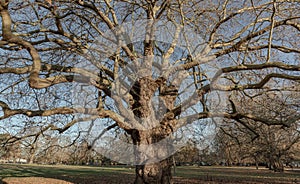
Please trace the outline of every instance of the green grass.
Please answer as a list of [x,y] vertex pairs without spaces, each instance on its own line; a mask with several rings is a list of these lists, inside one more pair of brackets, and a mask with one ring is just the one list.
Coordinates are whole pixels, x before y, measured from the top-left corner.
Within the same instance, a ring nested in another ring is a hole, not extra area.
[[187,178],[197,178],[201,180],[218,181],[222,181],[227,182],[231,181],[236,182],[242,181],[257,182],[267,182],[265,181],[272,182],[292,182],[296,181],[300,182],[300,170],[294,171],[289,170],[282,173],[276,173],[265,168],[260,168],[257,170],[253,167],[234,167],[209,166],[205,167],[178,167],[177,170],[176,176]]
[[125,174],[134,174],[134,169],[125,168],[119,167],[100,167],[78,166],[56,165],[39,165],[31,164],[33,165],[25,164],[27,165],[9,164],[3,164],[5,165],[0,165],[0,171],[1,169],[0,177],[4,178],[7,177],[17,177],[40,176],[47,176],[45,175],[52,176],[66,175],[81,176],[81,175],[88,176],[93,175],[102,176],[100,175],[106,176],[115,175],[116,173]]
[[[108,181],[119,178],[119,181],[133,181],[135,174],[133,168],[117,167],[100,167],[78,166],[54,165],[26,165],[8,164],[0,165],[0,178],[19,177],[40,177],[62,179],[66,181],[70,181],[76,183],[86,183],[105,179]],[[277,183],[293,183],[300,182],[300,171],[287,171],[284,173],[275,173],[264,168],[257,169],[250,167],[219,167],[215,166],[201,167],[185,166],[187,167],[177,167],[174,176],[178,179],[183,178],[192,179],[196,179],[204,181],[233,182],[247,181],[252,182]]]
[[0,178],[19,177],[38,177],[51,178],[60,179],[76,183],[86,183],[86,181],[91,180],[89,181],[100,180],[103,178],[114,178],[121,175],[126,176],[132,180],[133,180],[134,176],[134,169],[125,168],[117,167],[99,167],[77,166],[55,165],[30,165],[26,164],[26,165],[5,164],[0,166]]

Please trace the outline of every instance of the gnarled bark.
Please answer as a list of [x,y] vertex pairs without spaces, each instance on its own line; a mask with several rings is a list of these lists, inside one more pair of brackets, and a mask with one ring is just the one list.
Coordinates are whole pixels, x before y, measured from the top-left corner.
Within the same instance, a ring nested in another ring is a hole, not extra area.
[[135,145],[135,149],[136,167],[136,173],[135,184],[148,184],[152,183],[163,184],[173,184],[171,171],[172,167],[172,163],[171,154],[173,150],[172,144],[168,144],[168,140],[164,139],[163,141],[159,139],[163,138],[158,135],[149,135],[149,132],[144,132],[134,132],[132,137]]
[[[171,174],[172,164],[171,156],[173,152],[172,140],[169,137],[173,130],[174,121],[176,121],[173,116],[171,119],[166,116],[161,120],[153,118],[153,110],[150,103],[154,93],[159,88],[159,84],[154,81],[151,77],[147,76],[148,77],[143,77],[136,81],[131,92],[134,102],[131,108],[136,117],[140,119],[140,123],[144,126],[145,129],[139,130],[135,129],[130,131],[134,146],[135,161],[136,167],[136,175],[135,184],[148,184],[152,183],[169,184],[173,183]],[[169,100],[162,98],[167,109],[168,112],[173,105],[176,98],[168,98]]]
[[171,170],[172,168],[172,163],[169,157],[166,159],[157,163],[148,164],[144,165],[137,165],[136,168],[136,173],[135,184],[158,183],[156,184],[171,184],[173,183]]

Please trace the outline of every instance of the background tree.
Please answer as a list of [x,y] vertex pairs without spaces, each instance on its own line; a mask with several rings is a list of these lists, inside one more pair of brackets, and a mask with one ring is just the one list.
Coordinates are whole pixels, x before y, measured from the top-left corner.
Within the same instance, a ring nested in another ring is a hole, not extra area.
[[[270,125],[282,125],[287,126],[298,121],[299,115],[284,121],[277,118],[271,120],[236,106],[232,102],[230,107],[224,109],[217,104],[233,92],[245,93],[252,96],[274,90],[299,92],[299,30],[299,2],[254,0],[236,1],[225,0],[211,1],[174,1],[170,0],[160,1],[149,0],[141,1],[93,1],[71,0],[34,1],[0,0],[1,27],[1,64],[0,68],[1,82],[0,90],[1,122],[3,129],[8,125],[10,130],[17,139],[53,131],[59,134],[73,135],[74,139],[87,136],[101,140],[102,135],[116,129],[118,134],[127,134],[131,139],[136,167],[136,176],[135,183],[171,183],[171,168],[172,162],[169,156],[175,149],[168,138],[173,133],[198,120],[213,118],[224,118],[242,123],[247,120]],[[138,28],[142,32],[140,40],[129,41],[140,35],[133,28]],[[125,21],[135,25],[128,29],[121,26]],[[31,129],[25,129],[33,124],[40,128],[28,133]],[[163,33],[168,34],[167,38],[158,37]],[[33,121],[22,121],[27,116]],[[99,126],[105,130],[99,132]],[[243,100],[238,95],[236,100]],[[227,92],[224,96],[220,91]]]
[[4,133],[2,134],[0,134],[0,158],[5,159],[3,158],[8,159],[6,158],[10,155],[8,155],[8,150],[6,149],[8,149],[6,145],[6,143],[8,139],[10,136],[10,135],[6,133],[6,134]]
[[[256,167],[260,163],[266,163],[271,170],[283,172],[285,162],[287,163],[294,151],[295,146],[300,142],[299,125],[298,115],[299,116],[297,101],[298,101],[298,97],[295,93],[283,92],[285,93],[272,91],[264,94],[252,97],[246,96],[242,98],[243,100],[238,102],[241,109],[242,110],[256,114],[265,119],[267,122],[260,122],[245,120],[239,120],[239,122],[229,121],[225,121],[224,124],[220,125],[220,129],[216,140],[218,145],[219,152],[222,152],[226,154],[225,159],[230,160],[229,164],[233,162],[240,163],[244,160],[248,159],[248,162],[256,163]],[[275,119],[282,122],[282,124],[276,125],[268,124]],[[230,102],[234,104],[234,100]]]
[[185,146],[179,151],[174,155],[174,157],[176,164],[180,165],[182,164],[186,164],[190,165],[194,164],[198,164],[200,160],[200,151],[197,147],[197,146],[194,142],[190,140],[187,144],[186,146]]

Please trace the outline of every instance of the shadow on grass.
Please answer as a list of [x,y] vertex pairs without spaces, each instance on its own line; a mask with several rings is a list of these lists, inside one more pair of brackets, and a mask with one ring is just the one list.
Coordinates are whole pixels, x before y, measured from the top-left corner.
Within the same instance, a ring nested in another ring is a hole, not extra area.
[[[56,179],[55,184],[65,182],[83,184],[127,184],[133,182],[135,177],[134,170],[135,169],[123,167],[99,167],[77,166],[55,165],[25,165],[5,164],[0,166],[0,184],[9,179],[19,179],[19,182],[12,182],[17,184],[30,183],[34,183],[38,184],[43,183],[55,183],[51,181],[46,182],[46,179]],[[188,166],[186,167],[177,167],[175,177],[174,176],[175,183],[183,184],[184,183],[212,183],[216,184],[223,183],[236,183],[240,184],[243,183],[260,184],[264,183],[281,184],[300,184],[300,170],[288,171],[284,173],[275,173],[264,168],[257,170],[255,168],[237,167],[220,167],[216,166],[206,167],[196,167]],[[26,179],[30,176],[33,182],[22,182],[22,179]]]
[[214,182],[219,183],[248,183],[255,184],[259,183],[274,184],[300,184],[300,170],[293,170],[295,171],[287,170],[282,173],[276,173],[267,169],[262,167],[257,170],[253,167],[232,167],[214,166],[202,167],[179,167],[178,170],[177,176],[184,178],[195,178],[201,181],[205,181],[208,183]]
[[117,167],[114,168],[110,167],[95,167],[75,166],[53,165],[54,166],[34,165],[21,165],[9,164],[0,165],[0,180],[1,178],[0,184],[2,183],[4,184],[3,179],[8,178],[34,177],[45,178],[49,178],[61,180],[68,182],[75,183],[109,183],[131,183],[134,178],[134,169]]

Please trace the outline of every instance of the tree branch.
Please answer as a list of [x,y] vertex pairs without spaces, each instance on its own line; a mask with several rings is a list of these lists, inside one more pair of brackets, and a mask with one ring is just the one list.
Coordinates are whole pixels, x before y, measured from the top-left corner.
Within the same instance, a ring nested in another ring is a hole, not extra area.
[[261,30],[249,34],[233,45],[229,48],[215,53],[216,57],[219,57],[226,54],[236,51],[238,51],[241,47],[244,44],[248,41],[267,32],[268,31],[273,27],[273,28],[278,27],[284,25],[290,25],[292,20],[295,20],[300,18],[300,17],[291,17],[289,18],[284,20],[278,21],[274,21],[274,26],[273,24],[265,27],[266,28],[260,29]]
[[228,91],[239,90],[241,91],[247,89],[259,89],[263,88],[265,84],[267,84],[270,79],[275,78],[288,79],[286,80],[300,81],[300,76],[293,76],[285,74],[272,73],[267,75],[266,75],[260,82],[252,84],[238,85],[227,86],[215,84],[211,85],[213,86],[213,89],[217,90]]

